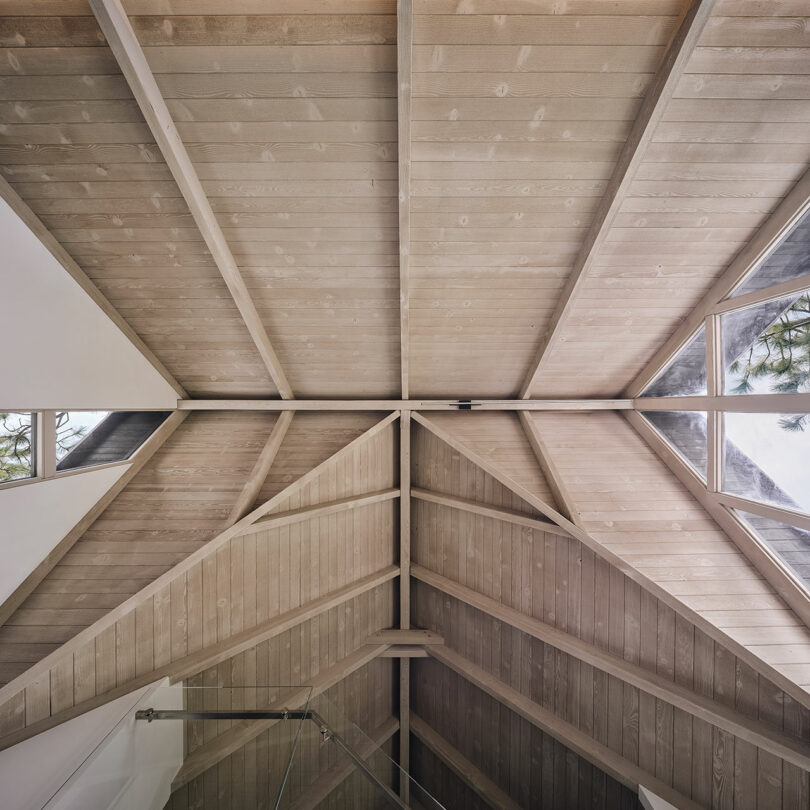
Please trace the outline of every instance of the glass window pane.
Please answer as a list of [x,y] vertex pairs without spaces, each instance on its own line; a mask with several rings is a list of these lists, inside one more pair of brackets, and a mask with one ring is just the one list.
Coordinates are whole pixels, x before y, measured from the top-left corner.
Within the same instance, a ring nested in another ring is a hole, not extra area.
[[34,466],[34,441],[35,419],[33,413],[7,412],[0,412],[0,483],[31,477],[35,474]]
[[676,450],[701,476],[705,482],[707,471],[707,412],[680,411],[647,411],[642,414],[667,440]]
[[743,282],[729,297],[734,297],[765,288],[810,273],[810,209],[799,220],[787,236]]
[[810,511],[810,414],[729,413],[724,413],[724,441],[723,488],[728,493],[805,512]]
[[85,431],[82,437],[75,441],[70,451],[63,455],[57,465],[57,471],[67,470],[120,461],[129,458],[168,416],[170,412],[93,412],[92,414],[71,412],[61,429],[66,430],[81,428]]
[[804,585],[810,591],[810,531],[796,527],[774,520],[739,510],[733,510],[754,531],[768,548],[773,551]]
[[805,292],[726,313],[721,318],[721,331],[723,348],[724,390],[726,394],[753,394],[806,392],[810,390],[810,294]]
[[706,394],[706,365],[705,328],[703,325],[683,348],[670,364],[643,393],[641,397],[685,396]]
[[75,411],[71,412],[56,412],[56,457],[57,461],[61,460],[89,434],[110,413],[107,411]]

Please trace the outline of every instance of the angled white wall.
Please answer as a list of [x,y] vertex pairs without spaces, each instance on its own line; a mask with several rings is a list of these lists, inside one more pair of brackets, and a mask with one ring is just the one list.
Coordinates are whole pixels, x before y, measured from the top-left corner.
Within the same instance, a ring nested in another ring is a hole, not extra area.
[[0,783],[3,787],[0,806],[20,810],[161,810],[169,798],[171,782],[183,761],[183,723],[169,721],[150,723],[134,718],[135,710],[148,707],[182,709],[182,689],[167,687],[167,680],[136,691],[75,718],[1,752],[0,757]]
[[5,530],[0,535],[0,604],[5,601],[52,549],[127,470],[129,465],[117,466],[85,471],[52,479],[0,489],[0,512]]
[[3,245],[0,260],[0,288],[4,302],[3,315],[4,350],[0,355],[0,410],[54,409],[61,410],[87,410],[175,408],[177,394],[116,326],[77,284],[5,202],[0,201],[0,239]]

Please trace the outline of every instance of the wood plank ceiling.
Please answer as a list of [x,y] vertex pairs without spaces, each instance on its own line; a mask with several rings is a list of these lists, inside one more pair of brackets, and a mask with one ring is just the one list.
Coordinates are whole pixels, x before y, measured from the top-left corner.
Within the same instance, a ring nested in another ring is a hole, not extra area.
[[[805,173],[810,162],[810,18],[804,0],[703,0],[634,0],[124,0],[123,8],[189,161],[183,177],[162,152],[126,75],[85,0],[6,0],[0,3],[0,166],[6,200],[61,247],[192,398],[611,397],[621,394]],[[618,414],[410,413],[302,412],[293,414],[214,410],[176,420],[118,494],[0,612],[0,747],[4,748],[165,675],[191,685],[311,684],[448,807],[638,808],[640,784],[680,808],[805,810],[810,804],[810,632],[799,615]],[[200,722],[186,727],[184,760],[168,807],[255,808],[271,802],[289,727]],[[367,782],[304,733],[284,807],[378,807]],[[196,204],[209,205],[257,319],[253,320],[197,214]],[[442,643],[407,652],[376,632],[409,624],[432,631]],[[238,704],[288,706],[300,693],[273,689]],[[628,161],[641,115],[649,114],[649,135]],[[271,344],[291,390],[278,385],[265,346]]]

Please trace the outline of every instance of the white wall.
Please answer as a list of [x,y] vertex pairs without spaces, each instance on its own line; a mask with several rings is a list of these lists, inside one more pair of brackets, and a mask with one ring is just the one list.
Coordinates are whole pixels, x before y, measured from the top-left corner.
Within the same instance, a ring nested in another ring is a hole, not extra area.
[[1,805],[10,810],[146,810],[162,810],[169,796],[171,782],[183,762],[182,722],[158,721],[151,723],[133,718],[136,709],[153,705],[157,708],[182,708],[182,689],[166,687],[167,679],[93,710],[10,748],[0,752],[0,783],[2,790]]
[[175,408],[177,394],[114,324],[77,284],[5,202],[0,201],[0,294],[6,304],[3,308],[4,349],[0,355],[0,409],[32,409],[85,410]]
[[3,522],[3,530],[0,535],[0,603],[4,602],[56,545],[125,472],[129,464],[95,470],[89,469],[83,472],[7,488],[0,488],[0,512]]

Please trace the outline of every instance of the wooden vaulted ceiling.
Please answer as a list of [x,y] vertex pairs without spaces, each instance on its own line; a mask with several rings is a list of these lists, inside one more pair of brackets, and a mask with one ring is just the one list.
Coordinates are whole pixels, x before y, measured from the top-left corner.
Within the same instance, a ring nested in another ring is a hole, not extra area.
[[[181,398],[350,399],[615,397],[630,388],[730,264],[752,247],[805,175],[810,159],[809,21],[804,0],[399,0],[123,0],[124,16],[107,0],[0,1],[0,171],[3,196],[170,381]],[[179,410],[148,441],[114,490],[64,540],[0,610],[0,745],[5,747],[164,675],[194,685],[309,684],[332,700],[448,807],[639,808],[639,784],[681,808],[806,808],[810,802],[810,638],[805,621],[618,413],[448,413],[335,411]],[[189,724],[171,807],[257,807],[268,800],[282,724],[256,731],[224,724]],[[305,736],[286,799],[291,807],[376,807],[367,783]],[[412,626],[442,637],[410,658],[381,631]],[[267,700],[287,707],[295,695],[274,692]]]

